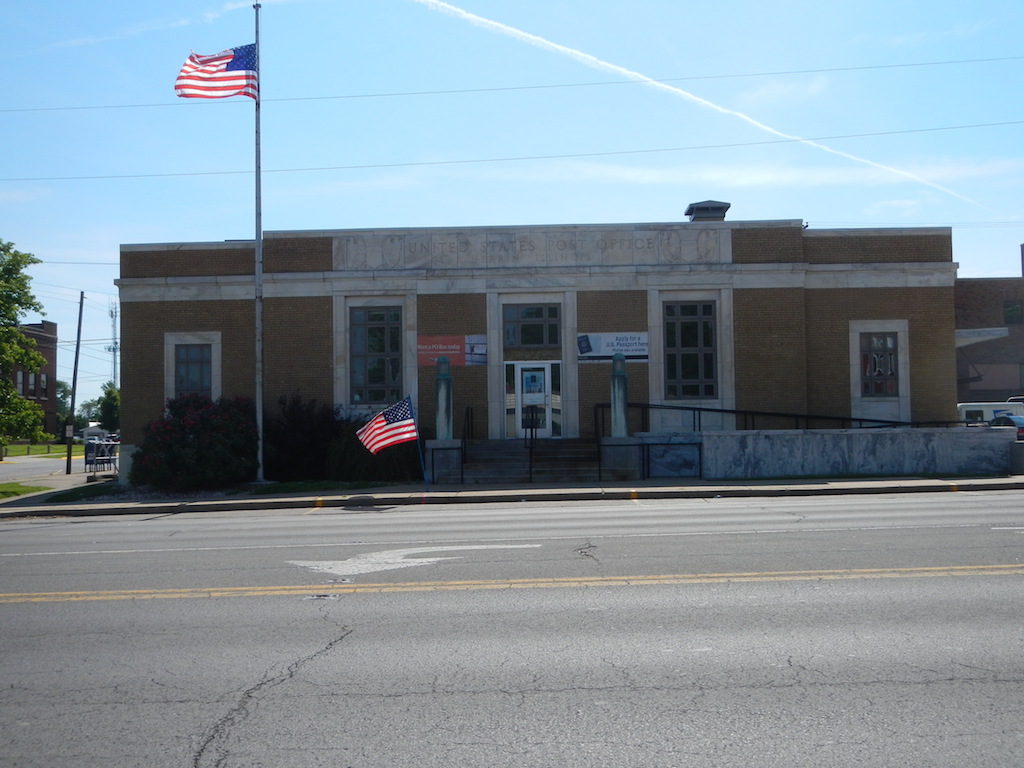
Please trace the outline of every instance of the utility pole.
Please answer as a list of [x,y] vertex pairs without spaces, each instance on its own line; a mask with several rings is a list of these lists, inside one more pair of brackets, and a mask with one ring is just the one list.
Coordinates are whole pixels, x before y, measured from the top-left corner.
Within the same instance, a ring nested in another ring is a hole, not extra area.
[[66,467],[66,474],[71,474],[72,468],[72,452],[74,425],[74,415],[80,347],[81,347],[82,317],[84,305],[84,290],[80,295],[80,302],[78,320],[78,324],[73,372],[70,403],[65,425],[65,432],[67,444]]
[[118,356],[120,347],[118,339],[118,305],[112,301],[109,306],[109,313],[112,323],[112,344],[105,347],[105,350],[112,354],[111,381],[115,389],[119,389],[118,384]]

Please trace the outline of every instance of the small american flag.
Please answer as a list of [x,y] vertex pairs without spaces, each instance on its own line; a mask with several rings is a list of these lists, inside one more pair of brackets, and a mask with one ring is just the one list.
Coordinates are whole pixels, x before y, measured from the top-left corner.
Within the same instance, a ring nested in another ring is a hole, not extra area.
[[214,55],[200,55],[193,52],[184,63],[175,83],[175,92],[179,97],[190,98],[223,98],[242,94],[258,100],[258,59],[256,43],[226,50]]
[[356,436],[372,454],[376,454],[384,448],[397,444],[418,439],[412,408],[411,399],[407,398],[379,413],[370,421],[356,432]]

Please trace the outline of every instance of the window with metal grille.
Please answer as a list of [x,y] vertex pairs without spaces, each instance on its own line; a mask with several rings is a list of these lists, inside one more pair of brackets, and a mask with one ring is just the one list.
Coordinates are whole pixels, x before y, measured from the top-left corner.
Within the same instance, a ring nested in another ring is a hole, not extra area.
[[899,396],[898,334],[894,332],[870,332],[860,334],[861,368],[861,393],[863,397],[895,397]]
[[212,398],[212,344],[177,344],[175,348],[175,397],[193,394]]
[[402,307],[361,307],[350,309],[350,396],[352,404],[385,404],[394,403],[402,399]]
[[718,398],[717,375],[716,322],[716,302],[680,302],[664,304],[665,360],[665,399],[688,399],[692,398],[711,399]]
[[560,346],[560,305],[530,305],[506,304],[503,309],[504,348],[508,349],[513,348],[538,348],[542,347],[553,348]]

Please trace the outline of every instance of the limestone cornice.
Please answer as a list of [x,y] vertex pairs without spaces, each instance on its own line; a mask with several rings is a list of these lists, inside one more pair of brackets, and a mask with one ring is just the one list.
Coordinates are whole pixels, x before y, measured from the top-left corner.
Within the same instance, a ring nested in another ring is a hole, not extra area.
[[[498,291],[633,290],[688,288],[747,289],[795,288],[814,289],[951,287],[955,284],[957,264],[948,262],[918,263],[884,263],[844,264],[696,264],[601,268],[597,267],[421,270],[382,270],[276,273],[263,274],[264,297],[271,298],[295,298],[342,295],[473,293]],[[122,302],[252,300],[255,294],[252,275],[122,278],[116,281]]]

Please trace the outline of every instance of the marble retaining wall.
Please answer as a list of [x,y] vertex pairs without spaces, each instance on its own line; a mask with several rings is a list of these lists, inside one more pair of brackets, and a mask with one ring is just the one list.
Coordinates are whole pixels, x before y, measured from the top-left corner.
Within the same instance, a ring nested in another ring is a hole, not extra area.
[[896,476],[995,476],[1010,474],[1010,447],[1014,442],[1014,431],[1005,429],[964,428],[948,429],[727,431],[669,435],[643,434],[631,439],[645,446],[649,457],[648,472],[651,477],[701,477],[705,479],[746,479],[792,477]]

